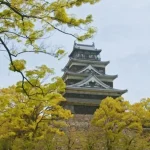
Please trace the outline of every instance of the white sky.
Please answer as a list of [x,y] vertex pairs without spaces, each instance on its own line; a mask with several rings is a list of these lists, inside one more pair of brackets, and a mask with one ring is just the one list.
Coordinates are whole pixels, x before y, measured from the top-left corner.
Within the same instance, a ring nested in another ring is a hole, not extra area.
[[[114,82],[114,87],[121,89],[128,89],[128,93],[123,96],[132,103],[139,101],[141,98],[145,98],[150,97],[150,87],[149,89],[150,81],[150,18],[150,0],[127,0],[123,1],[119,0],[103,0],[97,4],[92,6],[86,5],[81,8],[75,8],[72,12],[80,16],[84,17],[88,14],[92,14],[94,19],[93,26],[97,27],[98,31],[94,38],[84,42],[84,43],[89,44],[95,43],[96,48],[102,49],[101,57],[103,61],[109,60],[110,64],[106,68],[106,73],[111,75],[118,74],[118,78]],[[64,67],[68,60],[67,56],[59,61],[49,56],[41,55],[34,55],[31,54],[27,55],[21,55],[28,60],[28,66],[31,68],[38,65],[45,64],[52,68],[55,68],[56,76],[61,76],[62,74],[61,69]],[[3,53],[0,53],[0,87],[5,87],[15,83],[18,80],[22,78],[17,73],[13,73],[8,70],[8,63],[9,63],[7,54]],[[48,43],[55,45],[62,45],[67,50],[68,54],[72,51],[73,45],[75,39],[71,37],[56,33],[56,34],[49,39]]]

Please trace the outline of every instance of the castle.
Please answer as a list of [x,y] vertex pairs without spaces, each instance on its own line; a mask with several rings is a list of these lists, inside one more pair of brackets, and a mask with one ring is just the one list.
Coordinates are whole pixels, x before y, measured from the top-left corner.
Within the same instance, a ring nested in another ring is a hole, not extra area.
[[107,75],[105,70],[106,67],[109,63],[109,61],[102,61],[100,57],[101,49],[96,49],[94,43],[91,45],[80,44],[74,43],[73,49],[69,57],[70,58],[63,70],[64,72],[63,77],[62,77],[66,84],[66,90],[64,96],[66,100],[63,104],[62,102],[63,107],[70,110],[74,114],[93,114],[98,107],[99,107],[100,101],[108,96],[115,98],[116,98],[127,92],[127,90],[114,89],[113,85],[113,81],[119,76],[115,75]]

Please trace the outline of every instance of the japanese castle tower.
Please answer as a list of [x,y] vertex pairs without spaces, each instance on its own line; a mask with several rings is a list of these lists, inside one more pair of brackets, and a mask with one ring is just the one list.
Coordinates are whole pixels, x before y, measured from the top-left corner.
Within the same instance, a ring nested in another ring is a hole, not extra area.
[[73,50],[69,56],[70,59],[66,65],[63,70],[64,72],[63,77],[62,77],[66,84],[66,90],[64,96],[66,98],[66,102],[62,103],[63,107],[67,109],[71,110],[72,113],[77,114],[93,114],[98,107],[99,107],[100,101],[108,96],[115,98],[118,97],[127,92],[127,90],[121,90],[113,88],[113,80],[117,78],[119,76],[115,75],[107,75],[105,71],[105,67],[109,64],[109,61],[102,61],[100,57],[101,50],[100,49],[96,49],[94,43],[91,45],[86,45],[74,43]]

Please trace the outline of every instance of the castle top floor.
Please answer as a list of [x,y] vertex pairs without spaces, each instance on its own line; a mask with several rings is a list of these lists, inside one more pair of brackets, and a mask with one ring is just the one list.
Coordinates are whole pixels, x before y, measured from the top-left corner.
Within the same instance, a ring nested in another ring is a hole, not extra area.
[[69,56],[71,58],[86,60],[100,61],[101,59],[100,60],[100,55],[99,55],[101,51],[101,49],[96,49],[95,46],[94,42],[92,45],[79,44],[75,43],[74,43],[73,50]]

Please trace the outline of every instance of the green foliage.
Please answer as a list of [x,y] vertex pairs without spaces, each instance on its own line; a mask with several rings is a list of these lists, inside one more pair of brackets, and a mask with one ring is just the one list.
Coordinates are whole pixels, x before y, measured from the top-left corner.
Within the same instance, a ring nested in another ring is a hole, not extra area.
[[[10,41],[15,42],[16,46],[15,52],[12,56],[16,55],[21,52],[24,52],[32,50],[31,49],[35,52],[41,52],[41,51],[46,53],[48,51],[44,50],[40,45],[42,43],[38,40],[48,36],[48,33],[50,33],[55,30],[60,32],[60,33],[69,35],[74,37],[78,40],[82,41],[91,37],[92,37],[96,30],[95,29],[90,27],[89,25],[92,21],[92,15],[87,15],[86,19],[74,17],[76,15],[72,15],[68,13],[68,10],[73,8],[74,7],[78,7],[87,3],[92,4],[99,2],[99,0],[74,0],[70,1],[66,0],[56,0],[49,2],[51,1],[39,0],[30,0],[26,1],[22,0],[12,0],[4,1],[6,0],[1,0],[0,3],[1,10],[0,15],[1,20],[0,21],[1,26],[0,31],[2,40],[4,41],[4,39]],[[76,36],[78,34],[76,33],[69,32],[70,27],[75,27],[84,28],[84,33],[80,35]],[[64,54],[64,50],[62,51],[57,50],[59,51],[57,53],[56,51],[56,56]],[[63,25],[68,26],[68,32],[62,30]],[[17,43],[22,44],[22,47],[17,48]],[[89,27],[86,31],[85,27],[88,25]],[[2,45],[6,48],[4,44]]]
[[62,56],[65,55],[65,51],[63,49],[59,49],[56,53],[56,57],[58,57],[62,55]]
[[[50,83],[43,84],[41,81],[47,73],[52,73],[53,71],[45,66],[41,66],[34,70],[26,71],[26,76],[28,77],[28,81],[25,81],[25,89],[28,95],[24,94],[24,90],[22,87],[22,82],[18,82],[16,86],[12,86],[8,88],[0,89],[0,110],[1,108],[0,117],[0,126],[1,124],[0,133],[0,140],[5,139],[4,141],[12,141],[16,142],[21,143],[20,139],[26,141],[24,146],[31,145],[31,141],[37,142],[45,138],[46,135],[54,133],[57,134],[64,134],[61,128],[66,126],[66,120],[72,117],[71,112],[62,108],[59,104],[65,100],[62,95],[65,89],[65,85],[61,78],[54,78],[52,82]],[[20,148],[16,145],[14,149],[27,149],[25,148]]]
[[[133,141],[135,141],[135,139],[139,137],[142,132],[142,125],[139,117],[135,115],[134,114],[131,110],[131,106],[128,101],[124,101],[124,99],[120,98],[115,99],[108,97],[102,101],[100,105],[100,108],[95,112],[94,117],[92,121],[94,125],[99,127],[103,130],[105,137],[105,147],[106,147],[109,149],[107,150],[123,149],[123,147],[126,148],[126,146],[132,146],[132,141],[131,143],[129,142],[132,138]],[[125,145],[123,141],[125,140],[123,139],[128,139],[128,143],[130,143],[130,145]]]
[[134,114],[135,115],[139,117],[141,121],[143,126],[146,127],[150,127],[150,118],[149,120],[150,116],[150,98],[146,98],[148,99],[142,99],[141,102],[133,104],[131,110],[132,108],[132,110]]
[[12,71],[21,71],[25,69],[25,67],[26,61],[24,60],[16,60],[12,61],[12,63],[10,65],[9,69]]
[[[143,113],[145,116],[149,108],[149,99],[143,99],[140,103],[131,105],[128,101],[126,101],[122,98],[113,99],[109,97],[105,99],[101,102],[100,107],[95,113],[92,120],[92,124],[86,129],[81,129],[74,124],[80,124],[80,122],[72,122],[72,124],[69,124],[65,121],[72,116],[69,111],[63,109],[59,104],[60,102],[64,100],[60,93],[63,92],[64,84],[60,78],[55,78],[51,84],[46,84],[50,86],[49,89],[53,90],[60,86],[52,97],[48,93],[44,96],[40,94],[36,95],[36,97],[34,95],[29,99],[26,95],[21,92],[16,92],[16,85],[5,89],[0,89],[0,106],[1,110],[0,115],[0,150],[8,149],[17,150],[25,150],[23,149],[32,150],[77,150],[75,149],[84,150],[142,150],[150,150],[149,139],[149,130],[142,130],[142,122],[144,122]],[[29,74],[31,80],[33,75],[34,79],[36,74]],[[44,84],[40,86],[43,90],[45,89]],[[150,120],[147,117],[146,121]],[[144,107],[146,109],[140,109]],[[37,98],[35,101],[34,98]],[[137,111],[139,108],[139,112]]]
[[34,78],[34,79],[38,77],[40,79],[44,78],[47,73],[49,74],[53,74],[54,72],[54,70],[49,68],[45,65],[43,65],[39,67],[35,67],[37,68],[33,70],[28,70],[24,72],[26,72],[26,76],[30,79]]

